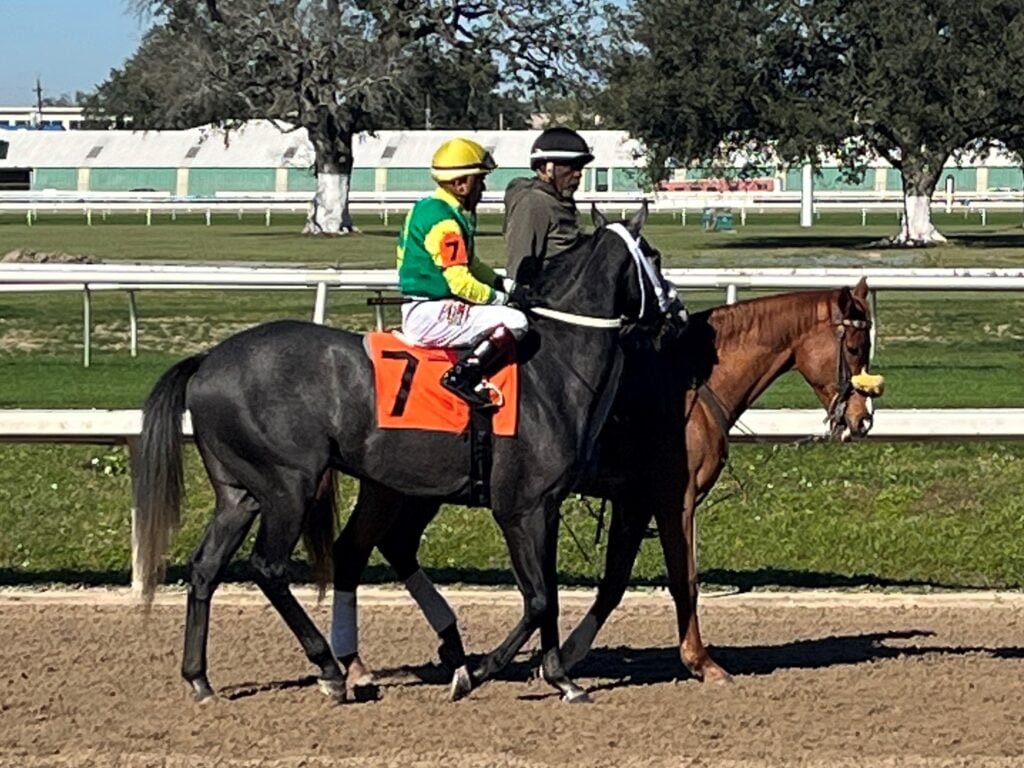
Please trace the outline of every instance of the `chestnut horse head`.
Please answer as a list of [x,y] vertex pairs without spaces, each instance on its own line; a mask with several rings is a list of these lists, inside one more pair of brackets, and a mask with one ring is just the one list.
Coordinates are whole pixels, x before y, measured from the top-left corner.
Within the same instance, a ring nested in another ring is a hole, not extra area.
[[[796,352],[793,367],[804,376],[827,411],[831,436],[843,441],[866,435],[872,426],[872,398],[882,396],[884,379],[869,372],[872,348],[871,317],[866,280],[862,278],[852,290],[845,287],[831,293],[826,305],[819,306],[818,317],[822,322],[817,326],[818,332],[805,334]],[[831,333],[819,331],[826,324],[831,328]]]
[[732,424],[779,375],[794,369],[801,373],[827,412],[831,438],[843,440],[866,435],[872,424],[872,398],[881,396],[884,384],[882,377],[870,373],[872,334],[867,282],[863,279],[853,288],[785,293],[718,307],[694,315],[679,354],[687,358],[691,381],[711,392],[726,421]]

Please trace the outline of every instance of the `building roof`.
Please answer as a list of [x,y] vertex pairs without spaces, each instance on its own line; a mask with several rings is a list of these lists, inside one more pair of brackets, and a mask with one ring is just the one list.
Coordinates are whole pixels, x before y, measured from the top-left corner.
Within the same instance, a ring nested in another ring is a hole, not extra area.
[[[69,167],[309,167],[313,165],[313,148],[304,129],[283,130],[269,121],[252,121],[226,135],[220,128],[205,127],[176,131],[75,130],[65,131],[9,130],[0,132],[0,140],[9,143],[6,160],[0,160],[0,167],[46,168]],[[394,167],[399,168],[428,168],[433,151],[444,141],[455,136],[468,136],[489,148],[500,167],[528,167],[531,146],[539,131],[453,131],[385,131],[358,135],[353,141],[354,165],[358,168]],[[638,143],[622,131],[580,131],[595,152],[595,165],[613,167],[638,167],[641,163]]]

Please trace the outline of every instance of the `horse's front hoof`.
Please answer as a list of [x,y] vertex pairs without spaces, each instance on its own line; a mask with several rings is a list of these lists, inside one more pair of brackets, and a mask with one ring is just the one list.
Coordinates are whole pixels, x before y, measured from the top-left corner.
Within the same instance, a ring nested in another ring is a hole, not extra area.
[[329,698],[339,703],[344,703],[347,699],[347,689],[343,680],[332,678],[333,679],[318,678],[318,687],[321,692]]
[[574,686],[564,692],[562,698],[562,702],[573,704],[586,704],[593,703],[593,699],[587,691],[578,686]]
[[354,702],[362,703],[379,700],[381,698],[379,685],[374,680],[371,675],[348,688],[348,694]]
[[467,666],[463,665],[456,669],[453,676],[450,692],[450,700],[454,702],[466,697],[473,689],[473,682]]
[[209,683],[205,676],[189,681],[192,688],[194,701],[197,703],[202,703],[215,700],[216,696],[215,692]]

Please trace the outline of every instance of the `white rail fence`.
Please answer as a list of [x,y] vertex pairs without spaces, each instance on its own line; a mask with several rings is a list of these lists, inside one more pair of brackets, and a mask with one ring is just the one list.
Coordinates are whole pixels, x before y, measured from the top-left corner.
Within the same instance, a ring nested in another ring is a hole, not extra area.
[[[80,214],[87,226],[113,213],[134,213],[144,217],[149,225],[153,213],[176,215],[203,215],[208,226],[217,217],[263,214],[266,226],[270,225],[274,213],[306,214],[313,192],[268,193],[222,192],[211,198],[178,197],[166,192],[95,192],[42,190],[36,191],[0,192],[0,215],[14,215],[24,218],[30,227],[40,213]],[[618,190],[603,192],[584,191],[576,194],[577,203],[583,208],[593,204],[625,212],[646,200],[651,210],[681,215],[684,224],[688,212],[698,215],[707,208],[728,208],[738,214],[739,224],[744,225],[748,214],[801,210],[800,190],[786,192],[740,191],[660,191],[654,194],[637,190]],[[891,212],[901,216],[904,208],[903,195],[897,191],[815,191],[812,206],[814,211],[860,211],[865,225],[868,212]],[[1024,201],[1022,192],[960,192],[951,198],[937,192],[931,203],[932,209],[978,216],[985,226],[988,211],[1021,211]],[[427,193],[423,191],[355,191],[349,196],[352,211],[376,212],[387,225],[391,213],[402,214]],[[503,193],[498,192],[485,193],[479,208],[480,212],[499,213],[504,211]]]
[[[137,355],[139,329],[136,293],[142,290],[230,290],[234,289],[307,290],[314,291],[312,321],[325,323],[329,290],[365,291],[380,296],[398,291],[397,274],[394,269],[362,270],[268,266],[245,266],[33,264],[0,264],[0,292],[43,292],[76,291],[83,294],[83,364],[88,367],[91,358],[92,294],[103,291],[125,291],[128,297],[130,354]],[[726,303],[736,302],[740,290],[830,288],[853,284],[863,276],[869,281],[873,306],[878,291],[1024,291],[1024,269],[963,268],[963,269],[876,268],[797,268],[709,269],[697,268],[665,269],[665,275],[680,289],[724,289]],[[376,327],[384,326],[383,309],[376,306]]]
[[[995,409],[876,409],[872,431],[864,440],[878,442],[919,441],[1024,440],[1024,409]],[[141,433],[142,416],[140,410],[0,410],[0,442],[35,443],[80,443],[128,446],[131,454]],[[822,410],[768,410],[754,409],[746,412],[731,433],[732,442],[760,442],[785,443],[811,436],[824,436],[825,429]],[[132,509],[132,586],[138,589],[136,514]],[[186,438],[192,437],[191,422],[186,414],[182,429]]]

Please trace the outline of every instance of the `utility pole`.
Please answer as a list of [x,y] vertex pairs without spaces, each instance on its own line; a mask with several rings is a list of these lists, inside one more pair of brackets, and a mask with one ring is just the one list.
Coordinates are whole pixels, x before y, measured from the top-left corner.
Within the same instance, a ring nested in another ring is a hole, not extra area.
[[37,102],[37,128],[42,128],[43,116],[42,91],[40,79],[37,75],[35,91]]
[[429,92],[426,96],[425,117],[425,130],[432,130],[431,114],[430,97]]

